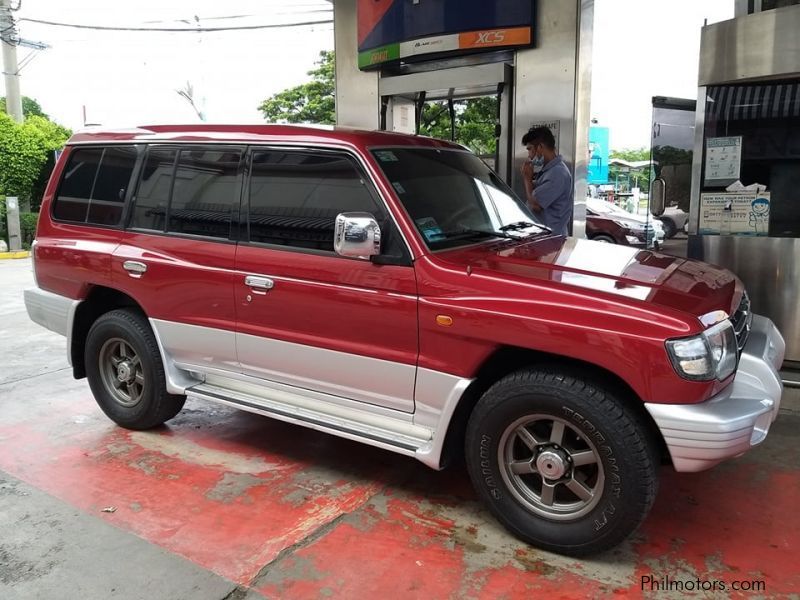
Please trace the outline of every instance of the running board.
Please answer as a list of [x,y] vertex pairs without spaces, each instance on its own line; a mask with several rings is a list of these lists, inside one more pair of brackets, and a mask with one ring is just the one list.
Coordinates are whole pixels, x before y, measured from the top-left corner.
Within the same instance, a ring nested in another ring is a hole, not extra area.
[[247,391],[208,383],[202,383],[186,389],[186,394],[206,400],[303,426],[414,457],[421,450],[427,450],[431,443],[432,433],[430,429],[418,426],[406,420],[396,419],[366,410],[345,407],[319,399],[321,394],[297,388],[288,391],[284,385],[276,384],[272,388],[267,381],[265,386],[247,386]]

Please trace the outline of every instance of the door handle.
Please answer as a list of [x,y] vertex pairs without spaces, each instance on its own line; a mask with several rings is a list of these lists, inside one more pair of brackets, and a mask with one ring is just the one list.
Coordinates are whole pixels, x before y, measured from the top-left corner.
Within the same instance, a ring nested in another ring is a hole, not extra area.
[[136,278],[140,278],[147,270],[147,266],[145,263],[137,261],[125,261],[123,264],[123,268],[127,271],[130,276]]
[[255,293],[265,294],[268,291],[274,287],[274,281],[268,277],[249,275],[245,277],[245,283],[248,287],[252,288]]

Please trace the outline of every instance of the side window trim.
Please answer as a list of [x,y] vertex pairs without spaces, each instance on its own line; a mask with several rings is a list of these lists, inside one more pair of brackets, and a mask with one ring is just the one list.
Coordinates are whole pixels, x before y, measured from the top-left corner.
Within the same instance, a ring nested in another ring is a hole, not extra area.
[[123,215],[119,226],[123,230],[128,230],[130,221],[133,214],[133,209],[139,184],[139,179],[144,166],[144,162],[147,149],[147,144],[134,144],[137,156],[131,178],[126,193]]
[[[175,169],[179,153],[178,148],[175,144],[143,144],[144,147],[141,153],[139,168],[136,177],[134,188],[134,194],[131,199],[129,213],[125,225],[125,231],[130,230],[145,233],[166,233],[169,204],[171,200],[172,188],[175,176]],[[138,203],[144,170],[151,153],[154,148],[171,150],[172,149],[176,150],[175,158],[173,160],[171,176],[170,189],[168,196],[166,200],[167,206],[164,224],[164,228],[161,230],[141,228],[133,226],[132,221],[134,217],[136,207]]]
[[375,217],[385,217],[394,230],[394,234],[398,236],[402,254],[402,261],[404,266],[412,266],[411,253],[407,242],[398,225],[395,217],[366,168],[363,160],[354,152],[346,148],[318,148],[301,145],[259,144],[247,147],[246,166],[246,176],[243,188],[243,195],[241,207],[241,237],[239,242],[243,244],[278,250],[323,256],[333,256],[349,260],[339,256],[332,250],[322,250],[262,242],[252,241],[250,233],[250,219],[251,181],[254,171],[253,167],[254,153],[259,152],[290,152],[342,157],[352,166],[355,172],[362,181],[364,186],[375,205],[384,214]]

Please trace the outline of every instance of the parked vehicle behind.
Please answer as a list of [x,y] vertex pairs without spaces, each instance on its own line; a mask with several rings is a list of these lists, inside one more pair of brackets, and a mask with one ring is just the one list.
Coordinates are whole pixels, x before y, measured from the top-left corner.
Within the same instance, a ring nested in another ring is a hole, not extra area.
[[671,206],[666,208],[663,214],[655,218],[662,223],[666,239],[672,239],[678,232],[685,231],[687,225],[689,214],[676,206]]
[[779,411],[784,342],[770,320],[752,313],[743,285],[732,273],[709,265],[634,248],[553,235],[485,164],[461,147],[448,142],[392,133],[277,126],[216,126],[202,125],[75,133],[58,162],[44,196],[33,254],[37,286],[24,294],[31,319],[67,337],[67,351],[75,378],[86,377],[101,410],[122,427],[147,430],[170,420],[181,410],[187,395],[287,421],[413,457],[438,470],[463,453],[475,490],[498,520],[519,538],[543,548],[576,556],[612,548],[638,527],[654,502],[662,460],[679,471],[703,471],[762,442]]
[[658,249],[665,239],[665,232],[660,221],[654,218],[633,214],[614,204],[601,199],[587,198],[584,206],[576,207],[576,213],[580,210],[584,210],[586,215],[586,237],[599,242],[610,243]]

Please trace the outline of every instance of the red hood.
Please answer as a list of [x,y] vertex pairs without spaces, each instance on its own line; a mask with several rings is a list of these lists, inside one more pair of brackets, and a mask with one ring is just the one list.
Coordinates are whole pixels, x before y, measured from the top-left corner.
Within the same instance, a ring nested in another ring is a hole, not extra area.
[[627,297],[700,316],[715,310],[722,310],[730,314],[741,296],[739,281],[731,272],[702,262],[669,256],[655,252],[573,238],[555,237],[540,238],[519,242],[507,240],[439,253],[437,258],[459,267],[470,268],[473,274],[501,275],[511,280],[536,280],[553,282]]

